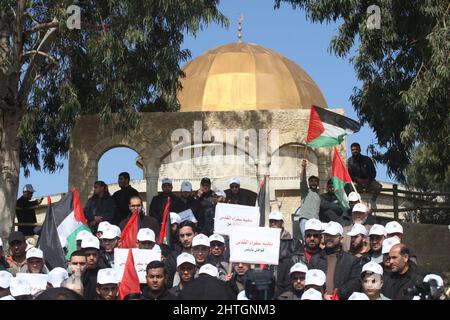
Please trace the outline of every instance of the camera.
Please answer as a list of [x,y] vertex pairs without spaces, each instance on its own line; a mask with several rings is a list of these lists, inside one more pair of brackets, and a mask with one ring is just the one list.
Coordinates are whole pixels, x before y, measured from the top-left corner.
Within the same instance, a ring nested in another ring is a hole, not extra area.
[[410,288],[405,289],[405,294],[412,296],[418,296],[422,300],[439,300],[443,287],[439,287],[437,280],[431,278],[428,282],[422,281],[418,281]]
[[253,269],[247,271],[245,277],[245,293],[246,297],[250,300],[272,300],[274,296],[275,290],[275,280],[272,271],[265,269]]

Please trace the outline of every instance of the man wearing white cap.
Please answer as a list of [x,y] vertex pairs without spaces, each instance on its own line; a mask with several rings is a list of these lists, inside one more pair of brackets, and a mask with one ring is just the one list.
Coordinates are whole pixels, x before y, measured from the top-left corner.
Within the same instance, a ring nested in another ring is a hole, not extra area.
[[300,300],[302,295],[304,291],[305,283],[305,276],[308,269],[306,265],[302,263],[295,263],[290,269],[289,273],[291,282],[291,289],[280,294],[277,298],[277,300]]
[[398,238],[400,241],[401,242],[403,238],[403,228],[400,223],[399,223],[396,221],[390,221],[392,222],[388,222],[385,227],[386,235],[387,238],[394,237],[394,236]]
[[371,216],[369,216],[369,211],[366,205],[362,203],[358,203],[353,207],[352,214],[352,224],[344,227],[344,234],[343,247],[344,251],[348,252],[350,250],[351,240],[350,236],[348,234],[352,229],[354,224],[360,224],[364,226],[368,232],[373,224],[375,219]]
[[115,225],[108,225],[102,233],[100,238],[101,244],[102,249],[100,250],[100,254],[103,260],[108,268],[114,268],[114,249],[118,246],[121,233],[120,228]]
[[278,211],[272,211],[269,215],[269,228],[276,228],[281,229],[280,236],[280,249],[279,260],[287,258],[291,258],[293,254],[293,239],[291,235],[284,227],[284,221],[283,214]]
[[0,272],[0,298],[10,295],[10,283],[13,276],[12,274],[6,271],[2,270]]
[[193,255],[186,253],[181,253],[177,258],[177,271],[179,283],[170,289],[169,288],[169,292],[176,297],[180,297],[179,296],[185,285],[187,283],[193,280],[196,274],[197,270],[195,259]]
[[81,243],[83,239],[93,235],[90,231],[84,230],[82,230],[78,232],[76,236],[76,240],[77,250],[81,250]]
[[410,251],[403,242],[392,246],[389,252],[389,259],[391,272],[386,274],[382,291],[385,296],[394,300],[410,300],[415,296],[411,289],[418,283],[422,283],[425,273],[414,263],[410,259]]
[[205,235],[200,233],[193,238],[192,245],[192,252],[194,257],[196,261],[197,268],[199,268],[207,262],[209,255],[210,249],[210,245],[209,238]]
[[241,183],[239,177],[232,177],[229,182],[229,189],[225,190],[226,196],[226,203],[242,205],[250,206],[254,206],[256,201],[256,194],[252,193],[245,189],[240,188]]
[[219,275],[218,278],[224,281],[228,272],[229,262],[224,258],[224,253],[226,249],[225,246],[225,241],[224,237],[218,234],[214,234],[209,237],[210,249],[210,253],[209,257],[210,263],[214,265],[218,270]]
[[369,238],[370,250],[361,257],[361,261],[363,264],[372,261],[380,264],[383,262],[382,249],[382,245],[385,238],[385,229],[382,225],[374,224],[369,231]]
[[226,201],[226,194],[224,190],[219,189],[214,192],[214,199],[216,203],[225,203]]
[[97,231],[95,234],[97,237],[97,238],[101,239],[100,238],[103,233],[111,224],[107,221],[103,221],[98,224]]
[[349,253],[350,253],[359,258],[361,257],[369,251],[369,248],[367,244],[367,239],[368,233],[366,228],[362,225],[358,223],[355,223],[352,228],[350,232],[346,234],[351,237],[351,243]]
[[306,221],[305,226],[305,230],[304,241],[298,241],[297,246],[294,253],[293,260],[295,262],[301,262],[304,264],[309,265],[310,260],[313,255],[318,254],[322,250],[320,246],[322,237],[322,224],[320,220],[312,218]]
[[320,206],[321,200],[319,194],[319,178],[315,176],[310,176],[307,184],[306,177],[306,173],[307,161],[302,159],[302,167],[301,171],[300,184],[300,190],[302,202],[300,208],[296,211],[296,215],[298,218],[300,229],[301,234],[301,238],[304,239],[305,229],[305,224],[307,220],[314,218],[319,220],[319,216]]
[[[35,210],[38,205],[42,204],[43,198],[37,199],[32,201],[33,193],[36,191],[31,184],[26,184],[23,189],[23,195],[17,200],[16,207],[16,216],[19,223],[37,223]],[[35,235],[34,228],[36,227],[24,226],[19,226],[17,231],[21,231],[25,236]]]
[[311,288],[310,288],[303,293],[300,300],[323,300],[322,295],[318,290]]
[[149,214],[153,217],[158,221],[160,225],[163,221],[163,216],[165,207],[170,196],[170,201],[169,212],[180,212],[180,202],[179,198],[175,196],[172,192],[173,188],[172,179],[168,177],[162,178],[162,182],[161,189],[162,187],[162,192],[152,198],[149,211],[150,210]]
[[117,276],[115,270],[111,268],[106,268],[98,271],[96,292],[99,300],[117,300],[118,295],[119,291],[119,287],[118,285],[119,281]]
[[393,238],[386,238],[383,242],[382,246],[383,266],[385,272],[390,272],[391,270],[391,264],[389,256],[390,251],[393,246],[400,243],[399,239],[395,237],[391,237]]
[[44,258],[43,251],[37,248],[33,247],[26,252],[26,265],[21,268],[20,272],[23,273],[35,273],[48,274],[49,271],[45,264]]
[[179,297],[180,300],[236,300],[236,295],[228,284],[218,279],[218,271],[216,267],[208,263],[203,265],[199,270],[199,276],[185,285]]
[[360,290],[360,276],[361,266],[358,258],[342,250],[343,228],[339,223],[331,221],[327,225],[323,233],[325,248],[322,252],[312,257],[309,266],[310,269],[321,269],[326,275],[326,289],[327,293],[323,296],[328,300],[337,295],[341,299],[347,299],[354,292]]
[[99,239],[92,235],[83,239],[81,244],[82,250],[86,257],[87,265],[84,273],[82,277],[82,280],[84,288],[84,295],[85,299],[90,300],[96,299],[97,295],[96,291],[97,281],[97,274],[100,269],[106,268],[106,265],[101,257],[100,252],[100,244]]
[[308,269],[305,275],[304,290],[306,291],[310,289],[314,289],[318,291],[322,294],[326,293],[325,292],[326,275],[325,274],[322,270],[316,269]]
[[69,275],[66,269],[59,267],[57,267],[53,269],[48,273],[48,280],[47,278],[48,286],[55,288],[60,287],[61,287],[61,283],[67,279],[68,279]]
[[153,249],[156,243],[155,234],[150,228],[141,228],[143,229],[139,229],[137,236],[137,244],[139,249]]
[[352,213],[352,211],[355,205],[361,202],[360,200],[360,196],[357,192],[353,191],[351,191],[347,196],[349,207],[342,215],[339,222],[340,222],[343,227],[350,226],[353,224]]
[[361,279],[363,292],[365,293],[370,300],[391,300],[385,296],[381,292],[383,285],[383,269],[381,265],[375,262],[371,261],[363,265],[361,273]]

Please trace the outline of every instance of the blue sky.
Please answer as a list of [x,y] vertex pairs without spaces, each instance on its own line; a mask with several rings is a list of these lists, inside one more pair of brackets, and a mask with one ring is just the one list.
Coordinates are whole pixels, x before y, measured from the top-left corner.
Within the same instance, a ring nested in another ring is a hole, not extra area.
[[[298,10],[293,10],[290,6],[284,5],[278,10],[273,10],[273,0],[223,0],[220,5],[220,10],[230,19],[230,26],[228,30],[216,25],[211,25],[198,33],[196,38],[186,36],[184,47],[190,50],[194,58],[215,47],[228,43],[237,41],[237,24],[241,11],[244,15],[243,30],[243,41],[258,44],[278,52],[300,65],[314,80],[321,89],[330,108],[344,108],[347,116],[357,120],[356,114],[349,100],[355,86],[359,85],[352,65],[345,59],[339,58],[330,53],[328,49],[331,38],[336,35],[338,24],[313,24],[305,19],[305,12]],[[135,166],[135,152],[125,148],[117,148],[107,152],[101,159],[99,165],[99,179],[108,183],[117,181],[117,174],[122,171],[129,171],[133,179],[143,179],[142,171]],[[63,170],[53,174],[31,170],[31,177],[25,178],[22,170],[20,176],[19,195],[25,183],[31,183],[37,191],[35,196],[43,196],[67,191],[68,175],[68,162],[65,158]],[[363,154],[366,154],[367,145],[376,142],[376,138],[371,129],[365,126],[359,132],[348,137],[348,145],[353,142],[357,142],[361,144]],[[394,181],[387,176],[385,167],[377,165],[377,179],[383,181]]]

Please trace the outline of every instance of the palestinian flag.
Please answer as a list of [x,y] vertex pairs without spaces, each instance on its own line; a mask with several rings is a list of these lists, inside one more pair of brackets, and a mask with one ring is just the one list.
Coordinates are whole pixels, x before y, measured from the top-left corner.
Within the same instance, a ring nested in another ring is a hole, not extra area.
[[[37,246],[44,252],[44,258],[51,268],[60,267],[65,268],[66,259],[70,258],[70,254],[76,250],[76,235],[82,230],[86,230],[90,232],[87,223],[77,191],[74,187],[58,202],[49,206],[42,229]],[[61,245],[60,238],[66,239],[68,250],[67,255],[65,258],[63,249]]]
[[336,147],[334,147],[334,153],[332,163],[332,178],[334,190],[336,196],[343,210],[348,210],[349,208],[348,199],[344,188],[347,183],[351,183],[352,181],[347,169],[347,168],[343,162]]
[[347,134],[351,134],[360,130],[360,124],[357,122],[351,119],[320,107],[312,106],[310,110],[310,117],[306,144],[311,147],[327,147],[337,145],[341,143]]
[[259,191],[257,197],[256,204],[259,208],[260,214],[260,227],[264,227],[265,223],[266,208],[268,208],[265,201],[269,199],[266,196],[266,183],[267,177],[266,174],[260,183]]

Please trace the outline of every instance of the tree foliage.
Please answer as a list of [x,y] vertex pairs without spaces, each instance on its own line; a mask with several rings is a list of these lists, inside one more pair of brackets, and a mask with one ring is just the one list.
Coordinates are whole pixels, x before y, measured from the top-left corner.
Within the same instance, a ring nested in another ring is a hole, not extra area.
[[183,75],[180,64],[190,58],[190,51],[181,48],[186,32],[194,35],[208,24],[217,23],[227,26],[229,21],[217,10],[218,0],[169,0],[147,1],[119,0],[97,1],[75,1],[81,9],[81,29],[70,30],[65,23],[71,14],[65,11],[75,2],[67,0],[26,1],[1,0],[0,12],[3,23],[0,32],[6,40],[0,48],[0,69],[3,73],[3,82],[6,76],[13,76],[17,81],[4,82],[9,88],[11,101],[0,101],[0,108],[18,113],[20,122],[19,134],[21,145],[20,162],[27,175],[31,166],[38,170],[42,168],[54,173],[62,164],[57,160],[68,153],[70,132],[76,118],[88,114],[99,114],[105,123],[114,125],[119,130],[126,131],[138,124],[139,112],[177,110],[176,92],[180,89],[179,77]]
[[[357,77],[362,83],[361,87],[355,87],[350,99],[362,124],[366,123],[375,131],[378,147],[370,146],[371,154],[377,162],[387,165],[388,173],[404,183],[408,183],[424,189],[448,189],[450,176],[450,103],[449,99],[450,77],[450,6],[447,0],[412,0],[406,1],[384,0],[275,0],[275,9],[285,2],[295,8],[305,10],[307,18],[314,22],[327,23],[332,21],[340,24],[337,35],[331,39],[330,51],[342,58],[349,57],[355,68]],[[381,29],[371,29],[367,27],[367,21],[370,15],[367,10],[370,5],[377,5],[381,10]]]

